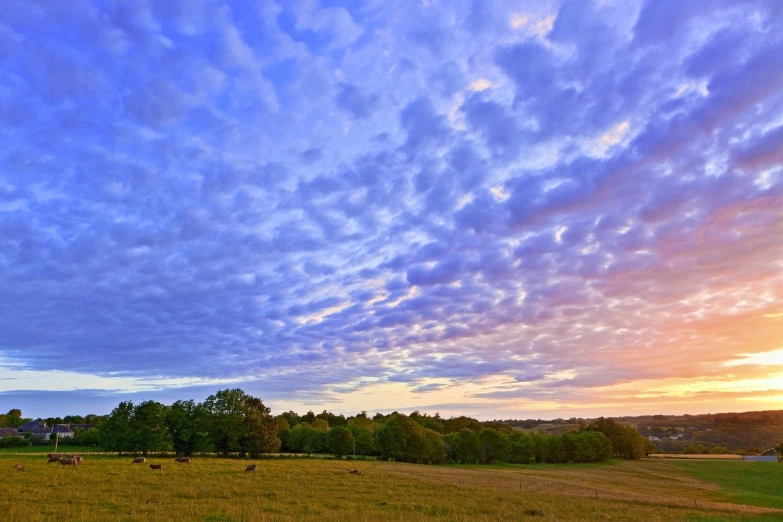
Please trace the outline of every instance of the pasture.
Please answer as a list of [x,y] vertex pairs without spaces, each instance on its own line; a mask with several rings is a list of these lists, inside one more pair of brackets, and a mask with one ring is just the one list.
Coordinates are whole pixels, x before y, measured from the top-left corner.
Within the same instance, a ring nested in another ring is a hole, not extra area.
[[[783,477],[783,466],[768,466],[764,463],[656,461],[613,462],[599,465],[495,466],[431,466],[368,461],[270,458],[259,460],[256,473],[244,473],[249,460],[196,458],[191,465],[174,463],[173,458],[151,458],[143,465],[130,465],[131,458],[90,456],[82,466],[72,468],[49,463],[38,455],[0,455],[0,509],[4,521],[46,521],[51,520],[236,521],[440,521],[554,520],[649,521],[783,520],[783,510],[775,495]],[[362,470],[361,476],[347,473],[349,467]],[[24,464],[25,472],[13,471],[17,462]],[[161,471],[152,471],[148,464],[162,464]]]

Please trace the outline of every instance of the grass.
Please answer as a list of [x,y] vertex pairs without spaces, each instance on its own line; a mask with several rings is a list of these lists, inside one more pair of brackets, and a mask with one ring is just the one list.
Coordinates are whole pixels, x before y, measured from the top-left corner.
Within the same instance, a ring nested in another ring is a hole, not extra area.
[[[602,465],[457,467],[416,465],[370,461],[341,461],[317,459],[262,459],[255,474],[243,473],[247,461],[232,459],[196,458],[191,466],[175,464],[172,458],[152,458],[147,463],[163,463],[163,471],[154,473],[147,465],[132,465],[129,458],[90,455],[82,466],[73,469],[46,463],[45,455],[0,455],[0,512],[4,521],[109,520],[175,521],[181,520],[234,522],[247,521],[425,521],[486,522],[499,520],[634,521],[783,520],[783,511],[731,501],[732,490],[701,480],[683,464],[702,466],[712,463],[651,461],[617,462]],[[347,475],[347,468],[361,468],[363,475]],[[23,474],[11,469],[17,461],[27,469]],[[759,485],[754,482],[741,486],[751,489]]]
[[517,431],[530,434],[539,433],[550,435],[560,435],[567,432],[576,431],[581,427],[579,424],[563,424],[543,423],[531,428],[526,428],[519,426],[513,428]]
[[[38,453],[42,454],[55,453],[54,446],[30,446],[16,447],[0,448],[0,454],[17,454],[28,453],[33,454]],[[104,451],[103,449],[95,447],[91,447],[69,446],[59,445],[57,449],[57,453],[77,453],[81,454],[100,453]]]
[[694,477],[706,482],[713,483],[719,486],[720,490],[713,495],[715,499],[751,505],[773,507],[783,509],[783,465],[776,462],[685,462],[677,461],[676,466]]

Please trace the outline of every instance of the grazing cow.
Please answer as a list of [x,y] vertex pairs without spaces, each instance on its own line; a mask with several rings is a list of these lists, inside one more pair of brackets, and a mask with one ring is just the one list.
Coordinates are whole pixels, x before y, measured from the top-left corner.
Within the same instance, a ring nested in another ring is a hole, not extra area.
[[14,468],[16,472],[17,471],[25,471],[23,464],[17,463]]
[[79,465],[83,463],[83,457],[78,455],[74,457],[75,460],[77,465]]
[[175,457],[175,462],[180,463],[185,463],[190,464],[191,462],[191,457],[177,457],[176,459]]
[[47,454],[48,458],[56,458],[58,459],[62,457],[63,456],[59,453],[51,453]]
[[250,464],[246,466],[245,472],[255,472],[257,468],[257,464]]
[[61,457],[59,456],[53,456],[49,458],[47,463],[56,463],[61,461]]
[[160,464],[150,464],[150,466],[149,466],[153,471],[156,470],[162,470],[162,465]]
[[137,457],[132,460],[132,464],[140,464],[145,462],[146,461],[146,457]]
[[77,464],[76,465],[76,460],[73,458],[67,458],[63,459],[60,459],[59,462],[64,466],[71,466],[75,467]]
[[349,469],[348,472],[350,474],[361,475],[362,473],[360,470],[356,469]]
[[78,455],[77,454],[71,453],[72,454],[67,454],[66,457],[69,458],[74,458]]

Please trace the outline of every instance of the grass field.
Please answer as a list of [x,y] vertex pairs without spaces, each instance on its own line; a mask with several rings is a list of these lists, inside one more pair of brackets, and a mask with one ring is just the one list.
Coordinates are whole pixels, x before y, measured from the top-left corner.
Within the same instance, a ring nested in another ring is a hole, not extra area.
[[717,484],[721,489],[712,495],[716,499],[738,503],[772,507],[783,509],[783,464],[775,462],[715,462],[675,462],[676,467],[701,480]]
[[560,435],[567,432],[577,431],[581,426],[577,424],[561,424],[543,423],[533,428],[514,427],[514,430],[529,434],[538,433],[550,435]]
[[[42,454],[53,453],[55,452],[54,446],[25,446],[23,447],[18,447],[0,448],[0,455],[5,454],[16,454],[25,453],[34,454],[38,453]],[[57,453],[77,453],[81,454],[98,453],[103,453],[104,449],[93,447],[69,446],[59,445],[57,449]]]
[[[348,522],[384,520],[403,521],[591,520],[610,521],[652,521],[783,520],[783,512],[772,490],[779,487],[780,469],[770,466],[745,467],[733,462],[638,461],[594,465],[502,466],[469,467],[412,465],[369,461],[262,459],[255,474],[244,474],[245,460],[196,458],[191,466],[174,464],[173,459],[150,459],[148,463],[163,463],[163,470],[155,473],[145,465],[132,465],[129,458],[92,456],[78,469],[46,464],[46,458],[36,455],[1,455],[0,460],[0,512],[4,521],[84,520],[207,521],[272,521],[315,520]],[[349,466],[363,470],[360,476],[346,474]],[[23,473],[11,469],[19,461],[27,468]],[[730,467],[738,465],[740,480],[735,480]],[[767,478],[778,486],[766,487]]]

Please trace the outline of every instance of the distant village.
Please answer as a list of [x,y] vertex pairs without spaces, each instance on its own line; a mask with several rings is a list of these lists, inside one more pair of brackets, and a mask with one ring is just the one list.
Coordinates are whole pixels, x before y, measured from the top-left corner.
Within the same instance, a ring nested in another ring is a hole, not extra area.
[[0,440],[7,437],[23,437],[27,434],[37,437],[43,440],[52,440],[56,438],[73,438],[77,430],[87,431],[98,426],[95,424],[79,424],[73,423],[48,425],[44,422],[40,421],[30,421],[18,428],[8,427],[0,428]]

